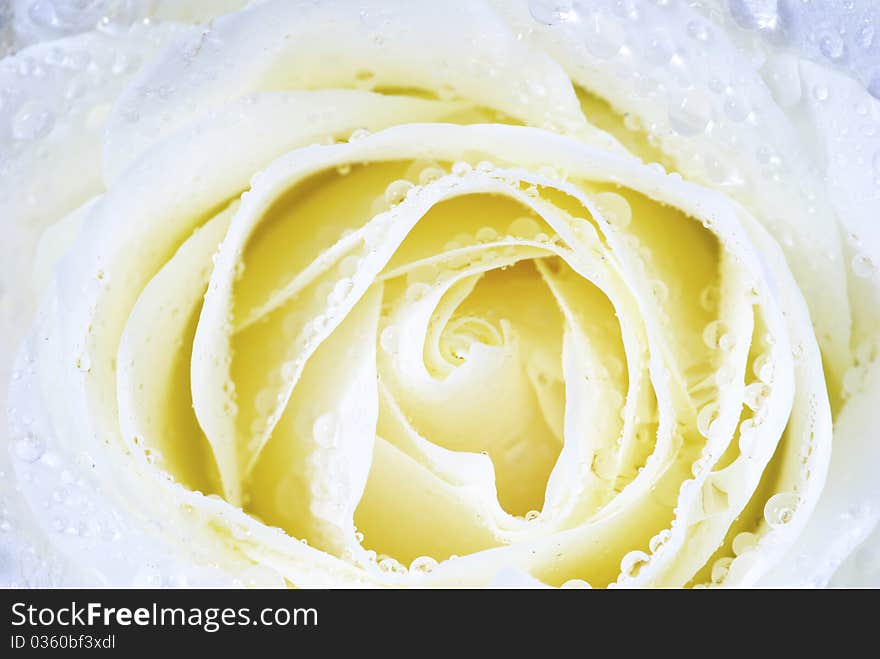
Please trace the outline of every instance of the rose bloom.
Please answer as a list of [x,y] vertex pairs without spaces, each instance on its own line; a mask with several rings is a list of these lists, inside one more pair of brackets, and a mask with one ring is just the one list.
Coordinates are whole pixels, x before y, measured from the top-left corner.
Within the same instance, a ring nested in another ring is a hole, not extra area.
[[877,377],[880,174],[880,75],[860,66],[876,51],[869,7],[831,15],[852,28],[812,33],[816,16],[759,13],[743,2],[433,2],[310,2],[93,4],[72,11],[65,3],[18,3],[6,39],[33,43],[0,61],[0,214],[3,229],[2,320],[8,463],[3,466],[3,576],[11,584],[387,586],[725,587],[870,583],[878,514]]

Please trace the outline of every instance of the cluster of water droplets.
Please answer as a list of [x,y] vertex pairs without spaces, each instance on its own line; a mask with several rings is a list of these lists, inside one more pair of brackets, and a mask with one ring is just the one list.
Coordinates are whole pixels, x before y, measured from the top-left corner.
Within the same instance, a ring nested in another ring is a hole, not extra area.
[[844,398],[849,398],[867,389],[870,385],[875,370],[878,353],[878,348],[875,340],[867,340],[858,345],[854,352],[854,363],[844,374],[842,385]]

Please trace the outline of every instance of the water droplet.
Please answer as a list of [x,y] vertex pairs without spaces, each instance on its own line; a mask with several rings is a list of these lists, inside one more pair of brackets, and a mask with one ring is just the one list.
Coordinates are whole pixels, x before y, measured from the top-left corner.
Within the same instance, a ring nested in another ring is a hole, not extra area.
[[769,387],[762,382],[754,382],[745,387],[744,392],[744,403],[752,410],[757,412],[761,409],[769,396],[770,392]]
[[45,444],[41,438],[33,434],[29,433],[20,437],[13,442],[13,452],[16,458],[27,463],[32,463],[38,460],[42,456],[45,451]]
[[321,415],[315,420],[312,429],[313,438],[316,443],[323,448],[331,448],[336,445],[337,426],[335,416],[329,412]]
[[757,537],[754,533],[748,532],[741,532],[735,536],[732,542],[732,549],[735,555],[739,556],[755,548],[757,544]]
[[52,130],[54,123],[54,115],[49,109],[36,102],[29,102],[22,106],[12,119],[12,133],[14,138],[20,140],[36,140],[47,136]]
[[844,43],[841,37],[837,32],[832,31],[824,35],[819,40],[819,45],[820,51],[827,59],[836,60],[842,57],[844,53],[845,47]]
[[383,572],[391,574],[404,574],[407,572],[407,568],[394,558],[386,557],[378,561],[378,567]]
[[868,255],[858,254],[852,260],[852,268],[855,275],[862,278],[869,278],[874,274],[875,268],[873,263]]
[[703,309],[707,311],[715,311],[718,307],[720,296],[720,289],[716,286],[709,285],[703,288],[700,294],[700,304]]
[[652,554],[657,552],[660,548],[668,542],[671,537],[671,531],[668,529],[663,529],[649,540],[649,550]]
[[626,34],[623,28],[608,15],[600,13],[594,13],[584,21],[585,45],[588,51],[598,59],[608,59],[618,54],[626,38]]
[[139,59],[137,55],[131,55],[124,53],[119,53],[115,57],[111,66],[111,72],[115,75],[121,75],[133,71],[139,64]]
[[593,223],[583,218],[574,218],[571,222],[572,229],[582,242],[593,244],[598,243],[599,240],[598,233]]
[[427,574],[433,571],[433,569],[437,566],[438,562],[433,558],[429,556],[421,556],[413,560],[410,565],[409,572],[417,574]]
[[827,86],[823,84],[817,84],[813,89],[813,95],[816,100],[820,102],[823,102],[827,100],[829,96],[829,91]]
[[713,401],[703,406],[698,413],[697,418],[697,427],[701,435],[707,438],[711,439],[714,430],[719,418],[720,408],[718,403]]
[[698,90],[692,90],[680,99],[673,101],[670,105],[668,114],[671,127],[682,136],[693,136],[704,132],[712,119],[713,115],[712,103],[706,94]]
[[329,323],[328,318],[322,314],[318,314],[311,322],[311,327],[314,334],[320,334],[325,331]]
[[[259,415],[264,416],[270,414],[275,404],[276,396],[275,392],[271,389],[265,388],[258,392],[255,398],[254,406],[255,410]],[[255,421],[255,428],[261,430],[263,427],[263,421]]]
[[770,526],[776,528],[790,523],[800,501],[799,497],[793,493],[778,493],[771,497],[767,502],[764,508],[764,518]]
[[733,560],[733,557],[724,557],[717,560],[713,565],[711,571],[711,578],[712,582],[717,584],[722,582],[726,578]]
[[550,26],[561,23],[574,21],[578,19],[578,15],[574,9],[572,0],[530,0],[528,5],[529,11],[533,19],[538,22],[545,25]]
[[721,320],[716,320],[707,324],[703,331],[702,336],[704,344],[711,349],[717,349],[721,347],[723,337],[727,336],[727,327]]
[[534,510],[529,510],[525,515],[525,520],[528,521],[533,521],[537,519],[540,515],[540,511]]
[[531,240],[541,232],[541,228],[537,221],[529,217],[521,217],[512,221],[507,230],[511,235]]
[[630,206],[624,197],[618,194],[610,192],[604,192],[596,195],[594,199],[600,214],[609,224],[619,229],[624,229],[630,224],[632,216],[632,211]]
[[868,369],[863,366],[853,366],[845,371],[842,381],[842,388],[845,396],[851,396],[864,390],[867,384],[868,376]]
[[358,128],[353,131],[350,136],[348,141],[352,142],[360,140],[370,136],[371,132],[364,128]]
[[707,26],[702,21],[690,21],[686,27],[687,35],[700,41],[706,41],[709,37],[709,32]]
[[621,559],[620,570],[624,576],[632,578],[636,577],[644,566],[650,561],[650,556],[645,552],[638,550],[633,550],[628,553]]
[[744,101],[734,96],[729,96],[725,99],[724,106],[725,115],[731,120],[738,123],[744,121],[748,116],[748,107]]
[[458,161],[453,164],[451,168],[452,174],[459,177],[464,176],[468,174],[472,171],[472,167],[469,163],[462,161]]
[[404,201],[408,192],[414,187],[412,183],[404,179],[399,179],[390,183],[387,187],[384,193],[384,198],[387,204],[394,206]]
[[607,481],[613,478],[616,474],[617,466],[617,462],[614,450],[610,448],[606,447],[598,450],[593,457],[593,459],[590,463],[590,469],[600,480]]
[[336,166],[336,170],[339,175],[344,176],[348,175],[351,171],[351,163],[343,163]]
[[416,302],[425,296],[430,291],[430,285],[423,282],[416,282],[411,284],[407,287],[405,295],[407,300],[411,302]]
[[752,366],[752,370],[754,374],[760,381],[768,384],[772,382],[774,369],[774,364],[769,354],[764,353],[758,356],[754,361]]
[[768,31],[775,30],[779,23],[778,0],[730,0],[728,5],[731,15],[737,24],[746,29]]
[[327,299],[328,304],[332,306],[340,306],[346,301],[353,288],[353,283],[351,279],[347,278],[344,278],[337,281]]
[[592,589],[592,587],[587,581],[580,579],[570,579],[563,583],[560,587],[562,589]]
[[494,228],[488,227],[483,227],[476,232],[475,236],[478,241],[483,243],[492,242],[498,238],[498,232]]
[[877,345],[870,339],[859,344],[855,350],[854,353],[857,363],[861,365],[865,365],[873,363],[877,357]]
[[663,304],[668,299],[669,293],[668,286],[662,280],[656,279],[650,282],[650,289],[652,295],[658,303]]
[[419,185],[425,186],[443,177],[446,173],[442,168],[435,166],[428,166],[421,170],[418,176]]

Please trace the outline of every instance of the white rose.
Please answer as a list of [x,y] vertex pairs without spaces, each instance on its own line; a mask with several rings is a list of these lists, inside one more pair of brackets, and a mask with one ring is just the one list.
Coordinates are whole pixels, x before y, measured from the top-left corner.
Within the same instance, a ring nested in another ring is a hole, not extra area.
[[[777,24],[711,4],[705,15],[678,3],[496,2],[266,2],[190,27],[169,21],[209,18],[203,7],[159,9],[151,24],[91,32],[33,45],[0,62],[4,125],[0,211],[4,234],[4,333],[16,345],[34,319],[10,372],[8,431],[16,483],[7,482],[14,582],[39,583],[47,568],[27,556],[51,556],[57,582],[333,586],[729,586],[823,584],[876,523],[878,444],[870,437],[878,334],[877,237],[871,223],[878,209],[880,104],[855,79],[778,50],[755,36]],[[838,117],[845,115],[859,148],[845,153]]]

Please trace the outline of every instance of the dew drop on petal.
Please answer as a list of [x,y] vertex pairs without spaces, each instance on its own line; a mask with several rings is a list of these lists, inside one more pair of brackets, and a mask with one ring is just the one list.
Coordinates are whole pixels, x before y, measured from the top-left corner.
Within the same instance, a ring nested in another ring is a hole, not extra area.
[[585,45],[588,51],[598,59],[608,59],[618,54],[623,46],[626,36],[624,29],[608,15],[601,13],[595,13],[584,20]]
[[618,194],[610,192],[605,192],[595,195],[595,202],[600,213],[608,223],[620,229],[624,229],[630,224],[632,215],[631,207],[624,197]]
[[693,136],[704,132],[713,118],[712,101],[702,92],[694,90],[688,93],[681,98],[671,102],[668,113],[670,124],[674,131],[683,136]]
[[836,31],[830,31],[819,39],[819,44],[820,52],[827,58],[833,60],[839,59],[844,55],[845,47],[842,38]]
[[745,387],[744,394],[744,402],[752,411],[757,411],[763,406],[769,395],[769,388],[762,382],[753,382]]
[[668,286],[662,280],[656,279],[650,282],[650,288],[652,295],[658,303],[664,303],[668,299],[669,293]]
[[378,567],[383,572],[391,574],[404,574],[407,572],[407,568],[394,558],[388,557],[378,560]]
[[410,565],[409,572],[417,574],[426,574],[432,572],[438,563],[433,557],[427,556],[421,556],[413,560]]
[[730,568],[730,566],[733,561],[733,557],[724,557],[715,561],[711,570],[711,578],[712,582],[717,584],[722,582],[726,578]]
[[706,346],[711,349],[716,349],[721,347],[722,338],[727,334],[727,327],[721,320],[716,320],[707,324],[704,329],[702,335],[703,341]]
[[328,296],[327,300],[330,305],[337,306],[343,304],[353,289],[353,283],[351,279],[347,278],[342,278],[335,284],[331,292]]
[[324,448],[330,448],[334,446],[336,442],[337,425],[335,416],[329,412],[321,415],[313,422],[312,432],[314,441],[320,446]]
[[15,139],[22,140],[38,140],[48,135],[52,130],[54,123],[54,115],[50,110],[35,102],[31,102],[22,106],[12,119],[12,134]]
[[791,522],[800,500],[796,494],[790,493],[778,493],[771,497],[767,502],[764,508],[764,518],[770,526],[775,528],[783,526]]
[[664,545],[668,542],[671,537],[671,531],[668,529],[663,529],[649,540],[649,549],[651,553],[655,553]]
[[508,232],[514,236],[529,239],[533,239],[537,234],[541,232],[540,225],[533,219],[529,217],[521,217],[512,221],[508,228]]
[[574,21],[578,19],[577,13],[574,9],[572,0],[530,0],[528,4],[529,13],[535,21],[544,25],[551,26],[561,23]]
[[369,130],[362,128],[358,128],[353,131],[350,136],[348,141],[351,142],[363,139],[370,136],[371,132]]
[[27,433],[13,441],[12,447],[14,456],[23,462],[32,463],[36,461],[42,456],[45,451],[45,442],[38,436],[31,433]]
[[442,168],[434,166],[428,166],[421,170],[418,176],[418,183],[423,186],[431,183],[443,177],[446,173]]
[[750,532],[741,532],[735,536],[732,542],[732,549],[734,554],[738,556],[753,549],[757,544],[757,536]]
[[622,574],[628,577],[636,577],[644,565],[650,560],[650,556],[645,552],[638,550],[633,550],[628,553],[621,559],[620,570]]
[[717,309],[720,296],[720,289],[716,286],[709,285],[703,288],[700,294],[700,304],[703,309],[707,311],[714,311]]
[[701,435],[707,438],[711,438],[719,417],[720,408],[717,402],[710,402],[701,408],[697,416],[697,427]]
[[404,201],[409,190],[414,187],[412,183],[404,179],[400,179],[392,182],[387,186],[384,194],[384,198],[387,204],[394,206]]
[[587,581],[580,579],[570,579],[563,583],[560,587],[562,589],[592,589],[592,587]]
[[498,232],[494,228],[488,227],[484,227],[479,229],[475,235],[476,239],[480,242],[485,243],[495,241],[498,237]]
[[430,289],[430,285],[423,282],[416,282],[411,284],[407,287],[405,295],[407,300],[414,302],[418,301],[426,295]]
[[875,270],[874,264],[869,257],[863,254],[859,254],[852,258],[852,268],[855,275],[861,278],[868,278],[872,276]]
[[774,364],[770,357],[770,355],[765,353],[758,356],[755,360],[752,366],[752,370],[755,376],[761,381],[765,383],[771,383],[773,378]]
[[471,165],[467,162],[461,161],[457,161],[452,165],[451,170],[452,174],[459,177],[464,176],[470,173],[473,169]]

